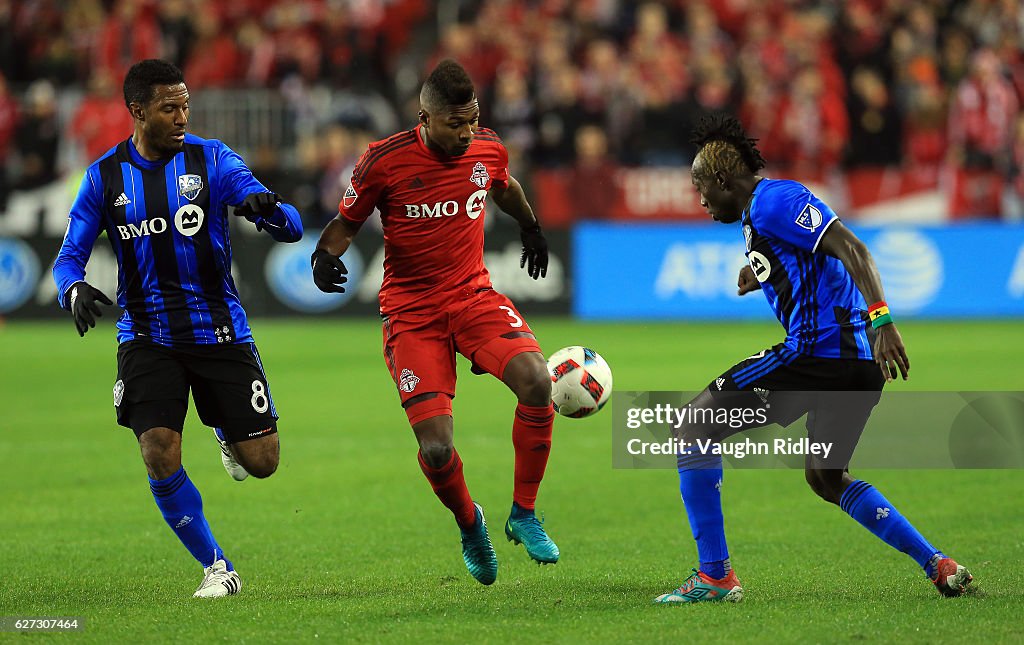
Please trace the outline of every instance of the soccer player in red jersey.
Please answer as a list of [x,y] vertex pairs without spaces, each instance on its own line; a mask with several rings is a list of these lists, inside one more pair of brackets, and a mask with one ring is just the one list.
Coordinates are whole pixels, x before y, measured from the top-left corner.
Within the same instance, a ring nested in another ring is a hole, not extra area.
[[471,360],[475,373],[489,373],[504,382],[518,397],[512,431],[515,454],[513,505],[505,530],[508,540],[524,544],[530,557],[541,563],[556,563],[560,554],[534,514],[535,501],[549,455],[553,421],[550,374],[533,332],[512,302],[493,289],[483,261],[485,202],[488,196],[520,224],[523,249],[521,264],[534,279],[547,275],[548,245],[521,186],[508,172],[508,152],[495,132],[478,126],[480,111],[474,87],[465,70],[453,60],[443,60],[429,75],[420,94],[419,126],[370,145],[357,164],[336,216],[324,229],[311,259],[315,284],[324,292],[343,291],[347,272],[340,258],[368,216],[379,208],[385,235],[384,278],[380,293],[385,359],[419,445],[419,464],[438,498],[454,515],[462,533],[463,557],[470,572],[481,584],[491,584],[497,576],[497,559],[489,538],[481,506],[472,500],[464,479],[462,462],[453,444],[452,400],[455,394],[457,351]]

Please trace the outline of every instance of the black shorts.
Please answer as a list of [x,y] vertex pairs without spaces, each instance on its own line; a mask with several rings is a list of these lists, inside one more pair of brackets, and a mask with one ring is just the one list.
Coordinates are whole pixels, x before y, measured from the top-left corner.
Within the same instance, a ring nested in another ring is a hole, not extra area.
[[229,444],[275,433],[278,417],[255,344],[205,345],[171,348],[145,341],[133,340],[120,344],[117,355],[118,374],[114,389],[114,403],[119,424],[132,429],[137,436],[154,427],[166,427],[181,433],[186,413],[190,388],[199,418],[207,426],[221,428]]
[[734,410],[763,410],[763,416],[747,415],[755,420],[730,425],[704,428],[702,433],[720,439],[753,428],[776,424],[786,427],[806,414],[809,441],[833,443],[833,448],[827,461],[817,466],[831,468],[846,468],[873,409],[880,399],[885,380],[878,365],[873,361],[858,359],[836,359],[797,355],[781,344],[741,361],[709,384],[710,399],[714,408]]

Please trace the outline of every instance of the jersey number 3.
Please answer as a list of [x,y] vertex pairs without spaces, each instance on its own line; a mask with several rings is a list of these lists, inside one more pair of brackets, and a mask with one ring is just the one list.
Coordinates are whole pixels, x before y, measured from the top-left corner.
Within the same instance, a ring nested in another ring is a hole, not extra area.
[[511,327],[518,328],[523,326],[524,322],[516,313],[513,309],[507,306],[499,306],[499,308],[505,311],[512,320],[513,321],[509,323]]

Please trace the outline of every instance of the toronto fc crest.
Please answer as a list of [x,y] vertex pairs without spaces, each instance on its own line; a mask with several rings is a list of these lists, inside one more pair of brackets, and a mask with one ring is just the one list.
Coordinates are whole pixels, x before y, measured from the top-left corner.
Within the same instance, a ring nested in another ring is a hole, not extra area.
[[399,388],[405,392],[410,393],[414,390],[421,379],[414,374],[410,369],[406,368],[401,371],[399,382]]
[[480,162],[477,162],[469,179],[473,183],[482,189],[485,188],[490,178],[490,176],[484,164]]

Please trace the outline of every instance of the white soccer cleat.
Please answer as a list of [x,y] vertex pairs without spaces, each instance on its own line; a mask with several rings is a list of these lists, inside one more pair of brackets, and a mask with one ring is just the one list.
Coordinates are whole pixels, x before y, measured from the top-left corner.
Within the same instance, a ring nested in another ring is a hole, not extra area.
[[237,594],[241,589],[242,585],[239,575],[234,571],[227,570],[227,563],[222,559],[218,559],[209,567],[204,568],[204,578],[200,586],[192,596],[198,598],[214,598]]
[[225,469],[230,476],[237,481],[242,481],[248,477],[249,473],[236,460],[228,443],[222,439],[215,427],[214,432],[221,450],[222,463]]

